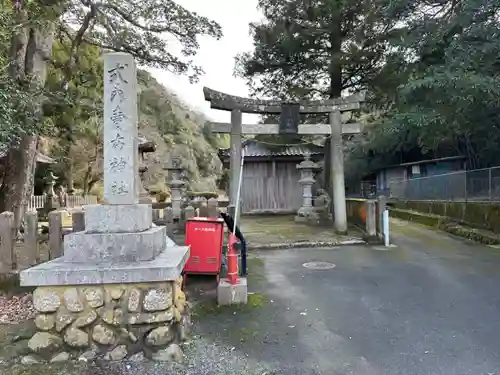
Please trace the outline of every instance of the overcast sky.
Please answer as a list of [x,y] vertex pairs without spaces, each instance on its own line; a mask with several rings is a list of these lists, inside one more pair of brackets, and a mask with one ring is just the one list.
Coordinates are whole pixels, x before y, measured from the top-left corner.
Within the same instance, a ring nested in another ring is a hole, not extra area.
[[[221,25],[224,36],[219,40],[207,37],[199,38],[200,49],[195,59],[198,65],[202,66],[205,72],[197,84],[190,84],[187,78],[156,69],[150,70],[154,77],[164,85],[179,95],[185,103],[204,112],[210,119],[220,122],[230,122],[230,112],[209,109],[209,103],[204,101],[202,87],[206,86],[216,90],[240,96],[248,96],[248,90],[244,80],[233,77],[234,63],[234,58],[238,53],[252,50],[253,46],[248,27],[249,22],[256,21],[262,17],[257,8],[257,0],[182,0],[181,5],[190,10],[216,21]],[[258,118],[254,115],[243,115],[243,123],[256,123]]]

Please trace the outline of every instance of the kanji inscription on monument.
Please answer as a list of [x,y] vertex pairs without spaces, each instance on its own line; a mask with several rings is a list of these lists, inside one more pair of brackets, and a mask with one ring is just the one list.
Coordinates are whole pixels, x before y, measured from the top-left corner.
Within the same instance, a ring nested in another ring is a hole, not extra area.
[[104,87],[104,196],[106,204],[137,204],[139,198],[137,179],[138,161],[137,144],[138,140],[137,119],[136,67],[134,60],[131,55],[120,53],[111,53],[104,56],[104,72],[105,76]]

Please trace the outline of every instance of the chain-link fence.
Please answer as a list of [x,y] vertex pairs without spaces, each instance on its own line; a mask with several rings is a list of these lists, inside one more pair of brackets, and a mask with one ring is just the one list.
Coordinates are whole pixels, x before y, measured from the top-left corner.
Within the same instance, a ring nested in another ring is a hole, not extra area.
[[390,189],[389,197],[404,200],[428,200],[451,201],[472,201],[483,202],[500,201],[500,167],[493,168],[464,171],[400,181],[392,181],[389,183]]

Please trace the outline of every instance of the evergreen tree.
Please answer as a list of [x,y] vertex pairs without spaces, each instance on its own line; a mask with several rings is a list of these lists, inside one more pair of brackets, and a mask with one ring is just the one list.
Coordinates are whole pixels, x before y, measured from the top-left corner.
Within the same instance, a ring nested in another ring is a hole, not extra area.
[[[314,99],[337,98],[344,94],[358,90],[369,88],[384,71],[384,66],[387,62],[386,55],[390,46],[388,40],[399,32],[396,26],[399,15],[403,16],[406,8],[394,9],[388,12],[384,1],[352,0],[259,0],[259,7],[266,18],[261,22],[250,25],[255,47],[254,51],[240,55],[237,59],[237,73],[247,79],[253,95],[286,99]],[[329,142],[325,142],[325,184],[331,187],[329,147]]]

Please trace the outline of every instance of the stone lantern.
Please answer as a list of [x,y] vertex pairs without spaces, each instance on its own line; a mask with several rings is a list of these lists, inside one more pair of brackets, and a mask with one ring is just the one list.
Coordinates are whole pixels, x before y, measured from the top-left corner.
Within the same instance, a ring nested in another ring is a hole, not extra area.
[[144,159],[145,159],[144,155],[148,153],[153,153],[156,149],[156,145],[152,142],[141,136],[139,136],[138,143],[138,150],[140,158],[139,163],[139,170],[138,170],[140,178],[138,179],[139,187],[139,199],[140,203],[152,203],[152,199],[151,199],[148,191],[144,187],[144,175],[148,168],[145,164]]
[[183,169],[181,165],[181,158],[178,156],[174,156],[169,159],[164,169],[168,171],[167,184],[171,191],[172,212],[174,219],[181,217],[181,213],[183,190],[186,183],[182,177]]
[[315,182],[314,175],[314,171],[319,168],[318,164],[312,161],[310,151],[303,154],[304,160],[296,167],[300,172],[300,177],[299,184],[302,185],[303,190],[302,195],[303,199],[302,204],[295,217],[295,222],[317,222],[319,219],[312,203],[312,187]]
[[57,208],[58,207],[57,200],[58,199],[55,199],[56,194],[54,189],[56,182],[58,178],[54,175],[52,171],[50,171],[47,176],[46,178],[47,184],[46,189],[44,193],[45,199],[44,205],[44,209],[47,213]]
[[58,178],[54,175],[52,171],[50,171],[47,177],[47,184],[46,193],[48,197],[51,197],[55,196],[55,192],[54,188],[57,180]]

